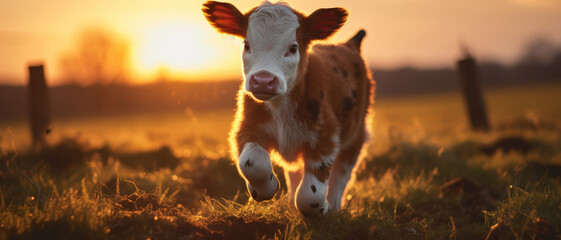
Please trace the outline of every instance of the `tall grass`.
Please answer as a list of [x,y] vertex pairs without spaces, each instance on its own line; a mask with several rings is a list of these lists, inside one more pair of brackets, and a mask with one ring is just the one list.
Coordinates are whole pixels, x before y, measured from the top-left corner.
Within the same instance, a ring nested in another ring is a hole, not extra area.
[[524,188],[514,186],[510,186],[507,198],[498,202],[497,210],[485,212],[485,221],[493,227],[488,236],[494,239],[557,239],[561,238],[561,185],[557,184],[553,185],[546,185],[542,183],[529,184]]

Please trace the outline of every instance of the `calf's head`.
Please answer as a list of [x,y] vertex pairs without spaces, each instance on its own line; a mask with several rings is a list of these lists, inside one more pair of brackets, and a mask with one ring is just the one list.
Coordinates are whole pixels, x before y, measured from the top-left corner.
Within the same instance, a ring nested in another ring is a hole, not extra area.
[[347,14],[346,10],[341,8],[318,9],[308,16],[298,12],[283,3],[274,4],[266,2],[244,14],[231,4],[221,2],[209,1],[203,4],[203,13],[210,24],[220,32],[237,36],[244,39],[243,59],[244,81],[244,87],[257,101],[265,101],[270,100],[277,96],[287,94],[292,89],[300,74],[305,71],[307,60],[307,51],[311,41],[327,38],[339,29],[346,20]]

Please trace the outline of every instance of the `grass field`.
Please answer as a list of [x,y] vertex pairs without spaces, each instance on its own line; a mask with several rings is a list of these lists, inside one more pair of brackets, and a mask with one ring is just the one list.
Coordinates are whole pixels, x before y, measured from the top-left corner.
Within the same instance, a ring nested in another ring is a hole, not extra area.
[[[244,184],[227,155],[226,136],[233,113],[232,109],[209,112],[193,112],[189,110],[179,114],[71,119],[54,119],[49,139],[51,146],[39,152],[29,150],[29,136],[25,122],[0,122],[0,239],[312,239],[561,239],[561,107],[561,85],[542,85],[532,87],[490,90],[485,92],[490,120],[493,130],[489,133],[470,132],[461,95],[452,93],[380,99],[375,104],[374,134],[366,158],[359,167],[355,183],[346,197],[349,203],[342,211],[329,213],[325,218],[305,219],[288,207],[285,185],[274,200],[259,203],[248,199]],[[282,179],[281,169],[275,169]]]

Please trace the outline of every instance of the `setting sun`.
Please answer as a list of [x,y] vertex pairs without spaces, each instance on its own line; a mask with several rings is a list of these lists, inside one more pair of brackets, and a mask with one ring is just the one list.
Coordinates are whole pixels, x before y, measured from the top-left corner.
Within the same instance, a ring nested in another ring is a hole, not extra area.
[[133,58],[136,62],[135,66],[140,74],[147,75],[161,74],[162,71],[175,75],[195,75],[202,69],[208,68],[212,61],[217,58],[217,51],[206,39],[205,31],[200,24],[193,24],[177,21],[157,24],[147,27],[139,39],[135,51],[138,56]]
[[[0,83],[24,84],[27,77],[25,66],[31,61],[44,63],[49,75],[49,84],[56,85],[64,83],[69,74],[60,59],[68,54],[77,54],[74,41],[83,30],[91,27],[103,29],[130,41],[130,70],[128,78],[133,83],[150,82],[164,78],[180,81],[219,80],[239,80],[241,73],[240,51],[242,42],[239,38],[217,33],[206,21],[201,11],[202,4],[206,1],[170,1],[160,2],[144,0],[131,2],[123,0],[79,1],[68,4],[64,1],[54,4],[45,1],[32,0],[28,1],[3,1],[0,6]],[[542,37],[556,43],[561,42],[560,21],[561,2],[555,0],[459,1],[432,0],[425,2],[407,0],[399,1],[349,1],[343,2],[314,0],[310,1],[286,1],[307,15],[318,8],[335,7],[344,7],[351,13],[346,23],[330,41],[337,42],[345,40],[361,28],[365,29],[368,35],[365,39],[364,55],[372,66],[391,69],[406,66],[428,68],[453,66],[452,59],[459,54],[458,39],[467,42],[478,57],[512,64],[523,54],[522,49],[528,42],[537,37]],[[246,12],[261,1],[235,1],[240,11]]]

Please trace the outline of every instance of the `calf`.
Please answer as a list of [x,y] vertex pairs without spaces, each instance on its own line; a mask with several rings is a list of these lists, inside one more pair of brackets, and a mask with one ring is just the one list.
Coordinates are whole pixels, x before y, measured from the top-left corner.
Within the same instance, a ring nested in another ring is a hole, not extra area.
[[340,210],[344,193],[367,137],[365,120],[373,95],[374,82],[360,52],[361,42],[366,33],[362,30],[345,43],[334,45],[310,45],[312,41],[325,39],[338,30],[347,19],[347,11],[342,8],[319,9],[307,16],[282,3],[273,4],[266,1],[243,15],[233,4],[210,1],[203,5],[204,14],[209,23],[220,32],[244,38],[243,61],[244,80],[237,97],[237,112],[232,127],[229,140],[233,159],[237,159],[237,168],[246,181],[249,192],[256,201],[272,199],[281,185],[272,168],[271,160],[284,167],[291,203],[295,203],[298,210],[305,215],[325,215],[330,208]]

